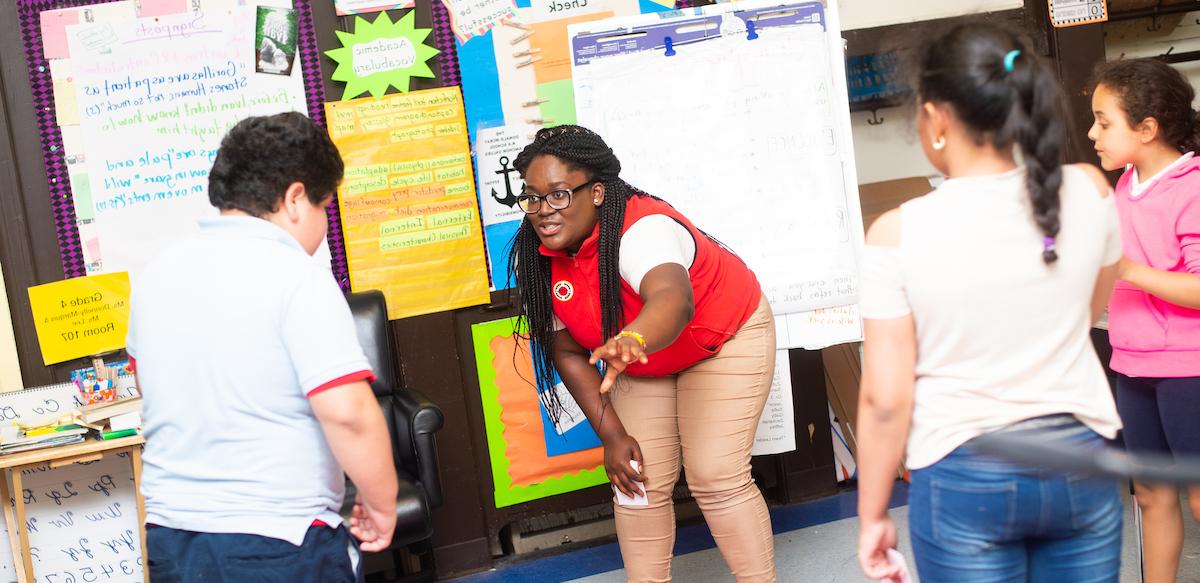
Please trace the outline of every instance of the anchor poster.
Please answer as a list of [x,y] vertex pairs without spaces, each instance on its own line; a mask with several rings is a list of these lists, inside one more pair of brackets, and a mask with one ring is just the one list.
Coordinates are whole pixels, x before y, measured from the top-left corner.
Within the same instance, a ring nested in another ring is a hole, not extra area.
[[491,280],[493,290],[510,288],[514,285],[508,272],[508,253],[524,214],[516,204],[516,197],[521,191],[524,184],[513,165],[517,156],[536,131],[537,127],[509,125],[491,128],[480,128],[477,133],[476,148],[476,167],[479,198]]
[[390,320],[486,303],[490,298],[462,99],[458,87],[422,91],[325,103],[329,131],[345,162],[345,178],[337,191],[352,290],[377,289],[385,293]]

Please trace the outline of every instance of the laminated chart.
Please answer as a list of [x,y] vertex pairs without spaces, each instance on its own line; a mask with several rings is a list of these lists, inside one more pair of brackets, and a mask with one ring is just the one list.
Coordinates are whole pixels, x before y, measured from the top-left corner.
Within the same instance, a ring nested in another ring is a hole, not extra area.
[[328,129],[346,164],[345,177],[338,191],[352,290],[379,289],[386,295],[390,320],[486,303],[489,299],[487,271],[461,95],[457,86],[388,96],[326,103]]

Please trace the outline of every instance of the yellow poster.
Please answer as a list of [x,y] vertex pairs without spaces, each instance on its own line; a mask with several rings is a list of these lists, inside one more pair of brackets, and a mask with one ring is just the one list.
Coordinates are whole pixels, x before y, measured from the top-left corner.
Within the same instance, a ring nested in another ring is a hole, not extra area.
[[390,320],[486,303],[490,295],[463,103],[458,86],[386,96],[378,99],[369,97],[325,104],[329,132],[346,164],[345,177],[338,193],[352,290],[379,289],[386,295]]
[[29,288],[30,303],[44,362],[48,365],[124,348],[128,328],[130,285],[127,272],[107,274],[75,278]]

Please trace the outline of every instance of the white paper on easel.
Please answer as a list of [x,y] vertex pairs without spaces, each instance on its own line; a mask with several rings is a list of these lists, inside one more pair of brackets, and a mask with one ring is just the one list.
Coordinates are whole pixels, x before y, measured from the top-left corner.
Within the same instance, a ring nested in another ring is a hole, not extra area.
[[[572,25],[568,30],[575,52],[573,75],[578,123],[600,133],[622,161],[622,178],[647,192],[664,198],[701,228],[732,248],[754,270],[776,315],[853,304],[859,295],[857,257],[862,237],[841,50],[832,3],[824,14],[828,28],[817,22],[759,29],[754,41],[741,34],[715,36],[675,46],[669,57],[658,47],[641,47],[656,36],[652,33],[614,47],[604,44],[619,31],[672,28],[680,33],[705,18],[735,10],[765,9],[773,3],[714,4],[671,18],[647,16]],[[811,3],[779,6],[781,11],[813,10]],[[700,99],[680,100],[681,95],[704,96]]]
[[[26,519],[35,574],[38,581],[111,581],[115,583],[133,583],[143,581],[138,516],[131,463],[128,455],[108,454],[100,461],[52,469],[45,464],[22,472]],[[0,394],[0,423],[27,422],[61,415],[81,405],[77,387],[71,382]],[[16,569],[9,543],[0,545],[0,583],[16,582]],[[119,380],[119,399],[136,395],[132,375]],[[0,522],[0,536],[7,537],[7,524]]]
[[[140,583],[143,579],[143,563],[138,512],[131,461],[129,454],[107,454],[102,460],[83,464],[78,463],[51,469],[47,464],[22,471],[22,494],[25,504],[31,556],[37,581],[101,581],[119,583]],[[16,568],[8,543],[0,546],[0,581],[16,581]],[[0,525],[0,533],[7,538],[7,525]]]
[[775,370],[771,390],[758,425],[751,455],[762,455],[782,453],[794,450],[796,446],[795,435],[795,422],[788,350],[777,350]]
[[857,304],[848,305],[776,316],[777,340],[777,348],[798,348],[810,350],[816,350],[839,344],[861,341],[863,337],[861,313]]

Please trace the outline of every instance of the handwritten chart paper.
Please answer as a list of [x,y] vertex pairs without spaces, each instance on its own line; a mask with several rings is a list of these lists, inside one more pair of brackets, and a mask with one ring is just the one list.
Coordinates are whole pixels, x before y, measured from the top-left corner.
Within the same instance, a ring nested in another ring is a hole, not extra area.
[[[38,582],[84,582],[141,583],[143,579],[138,517],[131,462],[127,454],[107,454],[100,461],[57,468],[41,465],[22,472],[24,502],[34,572]],[[81,405],[75,384],[64,384],[33,388],[0,395],[0,422],[33,421],[60,414]],[[0,549],[0,583],[16,583],[17,576],[10,544],[1,544]],[[7,525],[0,520],[0,535],[7,541]],[[123,392],[118,398],[133,396],[132,392]]]
[[[700,226],[736,251],[755,270],[776,315],[856,303],[858,282],[857,253],[862,237],[840,39],[832,7],[816,2],[789,4],[758,2],[707,6],[675,19],[646,16],[572,25],[571,34],[578,123],[601,133],[623,163],[622,177],[648,192],[663,197]],[[663,37],[674,37],[674,55],[664,56]],[[757,22],[756,38],[748,39],[746,20]],[[679,101],[678,95],[704,95],[703,99]],[[646,33],[631,40],[619,34],[632,31]]]
[[400,95],[325,103],[329,131],[346,164],[345,178],[338,192],[352,289],[379,289],[386,295],[390,320],[486,303],[489,299],[488,280],[462,100],[457,86]]
[[196,218],[217,213],[207,196],[208,174],[225,131],[247,116],[306,110],[302,73],[296,66],[288,76],[256,73],[253,46],[256,17],[253,5],[219,13],[194,13],[67,27],[80,115],[80,129],[102,265],[101,272],[130,271],[134,276],[161,247],[196,231]]
[[[117,583],[139,583],[143,581],[143,555],[141,547],[136,497],[131,462],[128,454],[108,454],[100,461],[88,464],[78,464],[52,469],[47,465],[25,470],[22,474],[30,547],[35,576],[39,582],[98,581]],[[17,577],[10,545],[4,544],[0,550],[0,580],[16,583]],[[0,530],[7,538],[7,527],[0,523]]]

